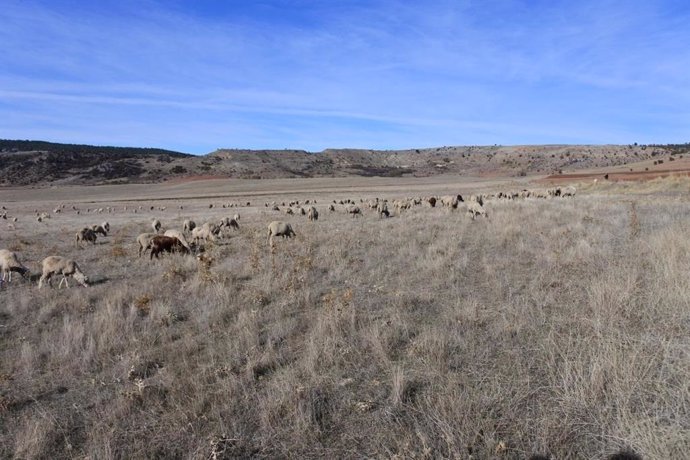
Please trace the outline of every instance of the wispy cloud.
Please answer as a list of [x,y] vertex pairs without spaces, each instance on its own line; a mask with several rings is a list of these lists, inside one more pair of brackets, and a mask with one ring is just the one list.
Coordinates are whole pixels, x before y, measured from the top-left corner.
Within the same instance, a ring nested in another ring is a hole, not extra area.
[[686,27],[690,8],[678,2],[525,2],[514,0],[480,2],[437,1],[425,3],[402,1],[287,2],[279,0],[207,6],[216,2],[97,2],[76,8],[74,1],[7,1],[0,13],[0,40],[4,45],[0,60],[0,117],[14,121],[0,126],[0,137],[162,146],[202,153],[217,147],[262,147],[319,149],[335,146],[390,148],[448,144],[579,142],[685,142],[688,115],[690,52]]

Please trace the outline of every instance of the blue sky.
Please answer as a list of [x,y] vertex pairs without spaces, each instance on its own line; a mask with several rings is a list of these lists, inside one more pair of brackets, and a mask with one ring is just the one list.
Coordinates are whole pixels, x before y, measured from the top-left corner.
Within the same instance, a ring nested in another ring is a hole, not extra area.
[[392,149],[448,145],[577,143],[669,143],[690,141],[690,4],[684,1],[359,1],[299,1],[144,0],[138,1],[4,0],[0,13],[0,138],[49,140],[59,142],[158,147],[203,154],[219,148],[296,148],[316,151],[331,147]]

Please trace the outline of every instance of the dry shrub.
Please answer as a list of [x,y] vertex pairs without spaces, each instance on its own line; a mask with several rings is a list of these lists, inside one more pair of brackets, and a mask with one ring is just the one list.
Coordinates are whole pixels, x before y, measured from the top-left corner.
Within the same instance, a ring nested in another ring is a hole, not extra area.
[[140,315],[148,315],[151,309],[151,305],[152,297],[147,293],[135,298],[133,304]]
[[118,244],[114,244],[111,248],[110,252],[112,257],[119,258],[127,256],[127,253],[123,246]]

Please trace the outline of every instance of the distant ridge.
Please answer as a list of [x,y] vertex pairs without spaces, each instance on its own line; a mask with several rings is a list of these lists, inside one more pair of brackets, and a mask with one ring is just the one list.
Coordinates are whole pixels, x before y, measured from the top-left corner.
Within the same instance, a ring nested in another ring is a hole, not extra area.
[[95,146],[76,144],[65,144],[28,140],[0,140],[0,186],[30,185],[148,183],[176,179],[205,177],[266,179],[298,177],[322,177],[377,176],[386,177],[450,175],[492,177],[516,177],[535,174],[550,175],[603,167],[615,167],[657,158],[662,162],[690,152],[690,144],[656,145],[591,145],[451,146],[399,150],[329,149],[315,153],[302,150],[270,150],[220,149],[206,155],[196,156],[180,152],[153,148]]

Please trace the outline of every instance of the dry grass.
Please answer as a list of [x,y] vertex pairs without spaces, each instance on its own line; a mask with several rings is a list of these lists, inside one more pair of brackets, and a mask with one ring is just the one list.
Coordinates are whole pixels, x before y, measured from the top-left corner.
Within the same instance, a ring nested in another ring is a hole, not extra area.
[[273,254],[265,243],[268,212],[243,213],[242,231],[212,247],[199,259],[174,254],[155,261],[136,257],[134,236],[148,227],[148,215],[109,220],[120,232],[80,251],[71,244],[72,222],[50,223],[65,230],[63,240],[53,241],[46,226],[26,226],[24,235],[2,234],[2,246],[18,249],[33,271],[49,250],[74,257],[95,283],[94,287],[41,291],[21,280],[0,291],[0,391],[0,457],[187,458],[277,457],[524,458],[535,452],[560,458],[599,458],[626,446],[648,458],[684,458],[690,448],[690,239],[690,205],[676,183],[630,194],[626,184],[604,191],[594,188],[572,200],[543,200],[488,204],[491,218],[473,221],[462,213],[418,206],[400,217],[379,220],[372,212],[359,219],[325,212],[316,224],[296,216],[290,218],[298,235],[294,240],[278,240]]

